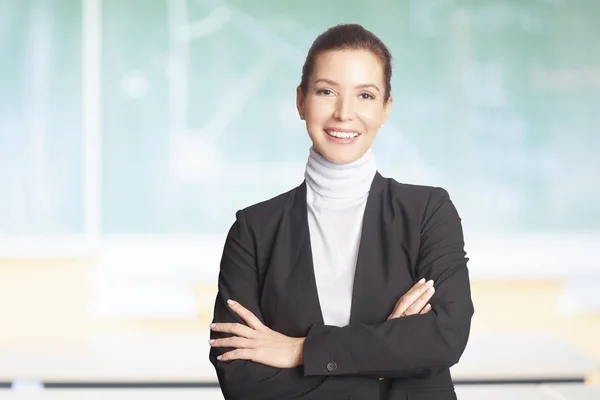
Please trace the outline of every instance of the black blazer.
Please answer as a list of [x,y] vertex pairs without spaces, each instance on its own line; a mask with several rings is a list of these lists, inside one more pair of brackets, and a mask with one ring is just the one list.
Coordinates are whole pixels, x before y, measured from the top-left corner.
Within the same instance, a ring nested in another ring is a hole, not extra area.
[[[473,308],[461,220],[447,192],[441,188],[402,184],[377,173],[372,183],[366,206],[354,283],[350,324],[344,327],[325,326],[321,312],[314,274],[307,218],[306,182],[288,192],[237,212],[236,219],[227,236],[221,262],[213,322],[243,322],[227,307],[226,300],[232,298],[248,308],[267,326],[283,334],[294,337],[306,337],[303,353],[304,365],[298,368],[279,369],[244,360],[221,362],[215,358],[229,349],[211,348],[209,357],[216,370],[221,389],[226,399],[327,399],[386,399],[435,400],[456,399],[449,368],[459,361],[468,341]],[[398,300],[419,278],[433,279],[436,291],[431,301],[432,311],[426,314],[409,316],[386,321]],[[224,337],[221,333],[211,332],[211,338]]]

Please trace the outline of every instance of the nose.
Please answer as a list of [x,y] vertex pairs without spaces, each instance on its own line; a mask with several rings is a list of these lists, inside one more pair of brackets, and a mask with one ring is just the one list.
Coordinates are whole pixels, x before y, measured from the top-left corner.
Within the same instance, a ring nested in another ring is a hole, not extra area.
[[340,121],[350,121],[353,119],[354,107],[351,100],[340,97],[337,102],[336,107],[334,114],[334,118]]

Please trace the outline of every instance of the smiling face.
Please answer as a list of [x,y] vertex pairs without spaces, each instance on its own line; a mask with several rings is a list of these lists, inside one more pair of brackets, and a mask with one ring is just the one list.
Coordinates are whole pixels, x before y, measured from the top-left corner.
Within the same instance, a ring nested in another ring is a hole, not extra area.
[[316,151],[328,161],[338,164],[345,164],[358,160],[369,149],[379,129],[387,119],[392,102],[391,97],[386,101],[385,94],[384,72],[380,60],[369,50],[332,50],[321,53],[315,58],[313,71],[309,79],[305,94],[299,86],[297,90],[297,106],[300,117],[306,121],[307,130]]

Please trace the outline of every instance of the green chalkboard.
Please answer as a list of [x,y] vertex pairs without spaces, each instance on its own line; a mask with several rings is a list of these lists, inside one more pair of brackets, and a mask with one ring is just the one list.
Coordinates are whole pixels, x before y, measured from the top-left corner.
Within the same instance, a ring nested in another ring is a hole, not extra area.
[[[305,54],[315,36],[328,27],[341,22],[358,22],[379,35],[393,51],[394,63],[392,115],[374,144],[380,171],[401,181],[447,187],[471,232],[565,233],[600,229],[600,74],[600,2],[589,0],[460,0],[280,1],[102,0],[100,65],[102,156],[102,225],[105,233],[172,233],[223,234],[231,223],[235,210],[280,193],[300,183],[310,143],[295,110],[295,91]],[[12,185],[11,201],[0,195],[0,233],[15,233],[30,222],[29,231],[77,231],[81,226],[81,91],[81,4],[76,1],[5,1],[0,3],[0,185]],[[32,190],[7,170],[25,174],[33,165],[27,149],[33,146],[25,132],[32,113],[21,96],[32,83],[32,71],[23,54],[40,45],[30,21],[38,6],[52,23],[50,59],[39,68],[52,76],[45,109],[54,122],[48,124],[47,169],[58,182],[49,189],[56,197],[45,225],[34,217],[44,197],[31,197]],[[19,206],[16,219],[14,211],[19,199],[28,199]],[[13,224],[3,225],[10,215]]]
[[84,216],[83,211],[82,106],[82,44],[81,3],[73,0],[21,1],[0,0],[0,237],[76,235],[83,233]]
[[464,221],[477,231],[549,232],[600,229],[600,185],[594,183],[600,171],[600,54],[599,1],[461,1],[441,0],[348,2],[344,1],[187,1],[157,2],[108,0],[104,2],[103,117],[105,131],[105,221],[108,231],[194,232],[218,233],[227,228],[236,209],[280,193],[300,181],[309,143],[294,108],[294,92],[307,48],[319,32],[339,22],[360,22],[383,38],[394,54],[393,115],[374,146],[382,172],[401,181],[445,186],[459,205]]

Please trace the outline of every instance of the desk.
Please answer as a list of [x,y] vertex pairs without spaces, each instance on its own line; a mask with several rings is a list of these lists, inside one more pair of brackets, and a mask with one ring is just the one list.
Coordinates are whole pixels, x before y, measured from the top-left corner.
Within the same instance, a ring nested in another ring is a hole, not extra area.
[[[556,400],[547,394],[536,385],[531,385],[521,384],[519,385],[457,385],[455,389],[458,400]],[[569,399],[560,399],[563,400],[571,400]]]
[[528,381],[579,380],[600,370],[600,362],[592,357],[585,355],[567,343],[549,334],[483,334],[479,333],[471,336],[467,347],[459,363],[452,368],[452,375],[455,381]]
[[[47,389],[38,391],[24,391],[0,390],[0,400],[127,400],[131,399],[158,400],[224,400],[219,389]],[[600,400],[600,386],[589,387],[581,384],[539,385],[457,385],[456,389],[457,397],[461,400],[557,400]]]
[[539,387],[543,392],[549,395],[554,399],[562,399],[569,400],[573,399],[582,400],[596,400],[600,399],[600,385],[593,386],[589,386],[577,384],[556,384],[550,385],[546,384]]
[[456,390],[458,399],[463,400],[536,400],[596,400],[600,399],[600,386],[588,386],[581,384],[542,384],[540,385],[457,385]]
[[222,395],[220,389],[47,389],[39,391],[24,391],[0,390],[0,400],[224,400]]
[[[97,335],[80,341],[48,341],[0,343],[0,382],[12,382],[16,380],[37,381],[48,383],[153,383],[178,384],[187,383],[216,385],[217,379],[213,368],[208,359],[208,331],[110,334]],[[557,380],[583,380],[587,374],[597,372],[599,368],[597,360],[582,354],[564,342],[547,335],[493,335],[473,334],[461,362],[451,369],[456,383],[466,382],[526,381],[539,382]]]

